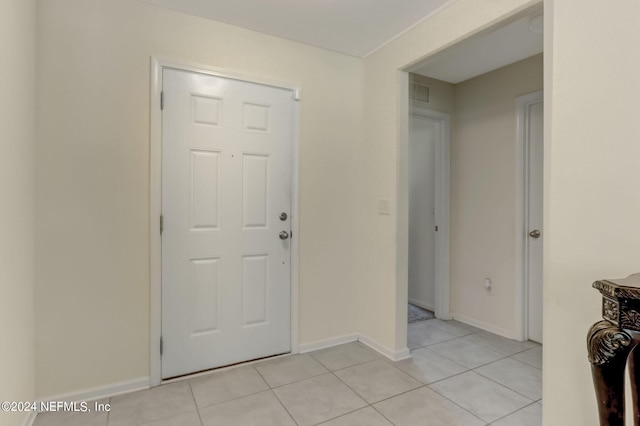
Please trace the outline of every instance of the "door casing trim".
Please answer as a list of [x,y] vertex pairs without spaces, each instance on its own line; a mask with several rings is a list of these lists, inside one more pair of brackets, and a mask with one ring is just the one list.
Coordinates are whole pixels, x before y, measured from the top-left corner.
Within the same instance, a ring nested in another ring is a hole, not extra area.
[[[149,175],[149,233],[150,255],[149,267],[150,281],[150,344],[149,385],[153,387],[161,384],[161,357],[159,347],[162,318],[161,313],[162,291],[161,272],[162,266],[160,225],[162,186],[162,113],[160,108],[162,85],[162,70],[168,68],[232,79],[290,90],[295,101],[301,100],[301,87],[297,85],[268,79],[262,77],[209,66],[155,57],[151,57],[150,96],[150,152]],[[294,102],[294,112],[292,133],[291,178],[291,292],[291,353],[299,353],[299,222],[299,175],[300,109],[299,102]]]

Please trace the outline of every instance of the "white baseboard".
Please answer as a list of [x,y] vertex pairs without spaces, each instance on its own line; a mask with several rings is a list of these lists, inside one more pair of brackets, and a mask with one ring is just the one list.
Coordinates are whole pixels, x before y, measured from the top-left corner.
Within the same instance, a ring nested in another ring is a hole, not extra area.
[[434,305],[423,302],[416,299],[409,298],[408,301],[411,304],[422,308],[433,312],[435,309]]
[[372,339],[362,334],[352,333],[354,334],[350,334],[299,345],[300,353],[305,353],[327,348],[356,341],[359,341],[382,355],[393,361],[398,361],[409,358],[411,357],[409,349],[406,347],[396,351],[392,350]]
[[358,339],[360,342],[368,346],[381,354],[389,359],[393,361],[398,361],[409,358],[411,357],[410,352],[408,347],[405,347],[399,350],[395,351],[390,349],[376,341],[364,335],[360,335]]
[[139,378],[110,384],[63,394],[61,394],[39,399],[41,401],[61,401],[70,402],[91,401],[110,397],[126,393],[147,389],[150,387],[150,381],[149,377],[141,377]]
[[30,411],[24,422],[24,426],[32,426],[34,422],[37,415],[37,412],[35,411]]
[[481,329],[510,339],[518,340],[514,335],[513,330],[509,330],[499,327],[480,321],[474,319],[466,316],[454,313],[453,318],[458,321]]
[[359,334],[353,333],[345,335],[317,341],[308,343],[299,344],[299,353],[305,353],[336,346],[341,344],[353,342],[358,340]]

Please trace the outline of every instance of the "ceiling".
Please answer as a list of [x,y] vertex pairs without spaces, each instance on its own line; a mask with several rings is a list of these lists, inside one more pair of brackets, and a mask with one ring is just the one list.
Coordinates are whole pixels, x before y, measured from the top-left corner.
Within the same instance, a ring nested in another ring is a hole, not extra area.
[[[144,2],[181,12],[202,17],[357,57],[365,57],[455,0],[139,0]],[[538,9],[533,15],[518,19],[497,29],[457,44],[411,68],[412,72],[455,84],[537,54],[543,51],[542,12]]]
[[423,20],[431,14],[453,0],[142,0],[142,1],[185,13],[203,17],[256,31],[358,57],[365,56]]
[[484,35],[457,44],[419,65],[411,69],[412,72],[440,80],[455,84],[483,74],[537,54],[543,52],[542,15],[540,10],[536,15],[524,17]]

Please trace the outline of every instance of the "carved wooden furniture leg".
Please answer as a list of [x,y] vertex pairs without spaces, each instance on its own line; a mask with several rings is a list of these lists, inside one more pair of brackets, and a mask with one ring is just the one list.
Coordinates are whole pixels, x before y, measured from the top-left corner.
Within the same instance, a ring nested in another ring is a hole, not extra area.
[[636,426],[640,426],[640,411],[638,391],[638,385],[640,378],[640,350],[637,345],[638,340],[637,333],[634,333],[635,340],[636,345],[629,355],[628,360],[629,373],[630,381],[630,385],[632,396],[634,424]]
[[592,375],[595,387],[600,421],[600,426],[624,426],[625,411],[624,406],[624,372],[627,358],[631,349],[632,337],[627,333],[608,321],[599,321],[592,326],[587,336],[588,358],[592,366]]

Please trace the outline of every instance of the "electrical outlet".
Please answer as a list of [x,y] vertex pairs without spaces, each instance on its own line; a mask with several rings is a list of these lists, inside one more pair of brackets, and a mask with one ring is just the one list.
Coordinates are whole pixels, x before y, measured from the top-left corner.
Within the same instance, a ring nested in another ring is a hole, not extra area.
[[487,294],[492,295],[493,293],[493,286],[490,278],[484,278],[483,283],[485,290]]

